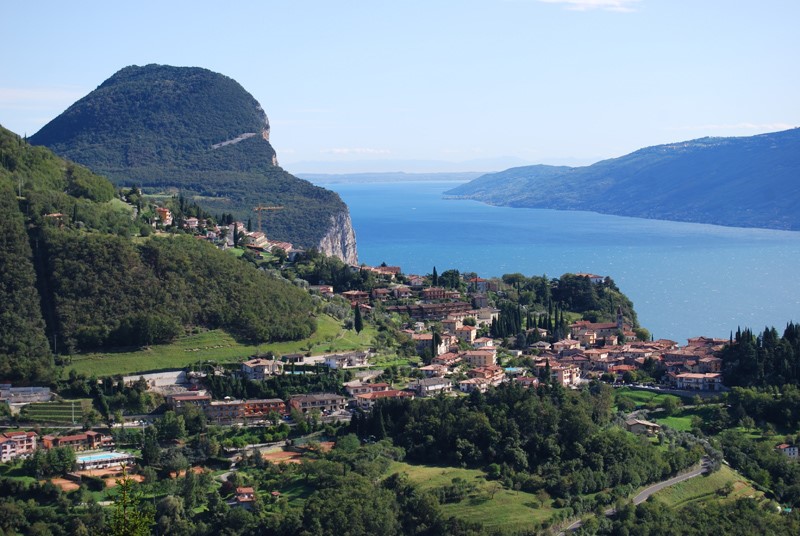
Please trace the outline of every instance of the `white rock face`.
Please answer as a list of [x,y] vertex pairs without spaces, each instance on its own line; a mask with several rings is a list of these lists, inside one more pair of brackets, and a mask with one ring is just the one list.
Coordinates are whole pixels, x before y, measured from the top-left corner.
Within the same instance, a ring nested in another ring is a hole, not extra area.
[[345,211],[331,216],[329,229],[318,245],[319,250],[329,256],[334,256],[339,258],[349,264],[358,265],[358,259],[355,233],[350,218],[349,211]]

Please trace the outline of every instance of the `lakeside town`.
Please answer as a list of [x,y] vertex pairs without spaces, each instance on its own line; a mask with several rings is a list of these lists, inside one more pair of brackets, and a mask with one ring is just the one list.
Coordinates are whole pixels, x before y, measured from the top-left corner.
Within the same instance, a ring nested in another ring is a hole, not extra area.
[[[373,273],[381,283],[369,292],[353,290],[335,294],[333,285],[309,285],[308,292],[328,298],[341,297],[367,318],[375,306],[408,319],[403,333],[409,337],[419,358],[406,376],[383,382],[384,372],[370,364],[376,352],[369,350],[317,355],[297,353],[282,355],[254,355],[236,368],[219,366],[208,372],[182,370],[124,376],[126,385],[144,382],[148,389],[163,397],[165,410],[180,413],[188,407],[199,408],[211,424],[233,425],[276,423],[292,416],[312,414],[318,419],[348,421],[354,411],[370,412],[378,400],[466,395],[510,383],[526,389],[545,383],[575,389],[594,380],[617,386],[632,386],[688,396],[712,396],[726,390],[722,381],[722,359],[717,356],[728,340],[700,336],[689,339],[683,346],[672,340],[640,340],[619,310],[616,322],[577,321],[570,323],[565,337],[554,341],[549,330],[535,326],[526,330],[526,340],[537,340],[519,349],[512,340],[490,336],[502,312],[491,305],[489,296],[503,291],[503,280],[473,277],[463,281],[465,292],[430,285],[430,277],[403,275],[399,266],[361,266],[351,269]],[[351,380],[342,382],[338,391],[297,394],[286,399],[214,399],[204,385],[207,374],[222,375],[261,382],[287,374],[323,374],[327,371],[348,371]],[[0,461],[6,462],[31,455],[36,449],[69,446],[81,452],[113,448],[112,436],[88,429],[78,434],[38,436],[34,431],[23,431],[2,433]],[[47,403],[56,397],[45,387],[16,387],[1,385],[0,398],[17,415],[28,404]],[[103,468],[133,462],[131,455],[80,461],[81,469]],[[653,434],[660,426],[641,419],[632,419],[626,426],[631,431]],[[575,275],[599,286],[607,277],[581,273]],[[780,448],[788,457],[797,458],[797,446],[781,444]],[[656,369],[661,372],[657,384],[650,376]],[[650,378],[646,385],[636,379]],[[159,418],[157,411],[147,421]]]

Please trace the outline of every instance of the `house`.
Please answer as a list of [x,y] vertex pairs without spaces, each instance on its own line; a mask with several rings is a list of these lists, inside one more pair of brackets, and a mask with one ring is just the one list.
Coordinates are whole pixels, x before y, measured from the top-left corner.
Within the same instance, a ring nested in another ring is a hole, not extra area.
[[553,382],[557,382],[563,386],[574,386],[580,384],[580,368],[575,365],[556,365],[551,368],[551,378]]
[[249,379],[258,381],[263,380],[269,377],[283,374],[284,367],[284,363],[274,359],[255,358],[248,361],[243,362],[241,370],[242,374]]
[[334,291],[333,286],[329,285],[324,285],[313,285],[309,286],[309,291],[318,293],[323,296],[330,297],[334,295]]
[[222,401],[214,401],[205,407],[204,410],[209,420],[216,422],[227,422],[246,419],[257,419],[262,420],[269,417],[271,413],[286,414],[286,406],[283,400],[279,399],[258,399],[246,400],[231,399]]
[[313,410],[318,410],[322,412],[330,412],[344,410],[347,405],[347,397],[333,393],[318,393],[314,394],[300,395],[292,396],[289,401],[290,408],[306,413]]
[[795,445],[791,445],[784,443],[775,447],[777,451],[781,453],[788,458],[796,461],[800,455],[800,449]]
[[489,289],[489,280],[484,279],[479,277],[475,277],[468,280],[469,288],[475,292],[484,293]]
[[563,352],[567,350],[576,350],[581,348],[581,344],[578,340],[568,339],[563,339],[553,344],[553,350],[557,352]]
[[446,290],[441,287],[431,287],[425,288],[421,291],[421,299],[425,301],[431,301],[445,299],[446,295]]
[[408,282],[411,287],[422,287],[425,283],[425,277],[417,275],[409,274],[406,278]]
[[199,222],[198,218],[194,217],[190,217],[185,220],[185,224],[186,228],[193,230],[198,228],[199,224]]
[[505,370],[501,367],[497,365],[488,365],[474,368],[469,370],[466,374],[471,378],[478,378],[486,380],[492,385],[496,386],[503,382],[505,378]]
[[85,432],[71,435],[61,436],[46,435],[42,437],[42,446],[46,449],[69,446],[76,450],[94,450],[113,445],[113,437],[90,430]]
[[344,386],[345,390],[352,396],[374,392],[380,392],[390,390],[390,385],[386,383],[362,383],[359,379],[345,383]]
[[461,341],[471,344],[475,341],[476,337],[477,329],[475,326],[463,325],[461,327],[456,329],[455,334],[457,338]]
[[374,288],[371,293],[372,300],[384,302],[388,301],[391,296],[391,291],[387,288]]
[[409,287],[402,285],[396,287],[392,290],[393,296],[397,299],[408,299],[412,297],[412,293]]
[[462,327],[463,323],[461,318],[457,316],[450,316],[441,321],[441,323],[443,330],[449,333],[456,333],[456,330]]
[[706,391],[718,391],[722,390],[722,375],[719,373],[682,373],[675,375],[675,382],[677,389],[685,390]]
[[195,391],[172,394],[165,395],[165,401],[168,407],[173,410],[179,410],[189,406],[195,406],[203,409],[211,403],[211,396],[203,392]]
[[448,367],[444,365],[440,364],[431,364],[418,368],[427,377],[442,377],[446,375],[449,371]]
[[252,509],[255,501],[255,493],[253,487],[237,487],[234,501],[234,505],[248,510]]
[[349,291],[342,292],[342,296],[352,304],[369,304],[369,295],[366,291],[351,290]]
[[602,284],[605,278],[606,277],[598,275],[589,273],[576,273],[575,276],[580,277],[584,277],[589,279],[591,283],[596,284]]
[[486,307],[479,309],[475,315],[476,321],[478,326],[487,325],[491,325],[493,320],[499,320],[500,311],[499,309]]
[[474,367],[485,367],[490,365],[494,365],[497,363],[496,354],[496,350],[493,346],[481,349],[467,351],[462,354],[465,361]]
[[265,249],[268,249],[271,253],[276,254],[278,253],[277,250],[282,250],[291,258],[299,252],[294,249],[293,244],[285,241],[268,240]]
[[470,393],[475,391],[483,393],[487,391],[491,385],[491,382],[483,378],[468,378],[470,379],[463,380],[459,382],[459,390],[465,393]]
[[14,432],[8,432],[0,433],[0,462],[4,463],[14,459],[27,456],[33,453],[36,449],[38,435],[34,432],[16,431]]
[[539,383],[539,379],[535,377],[525,376],[516,377],[513,381],[524,388],[538,387]]
[[368,366],[368,352],[351,352],[344,354],[335,354],[324,356],[324,364],[330,368],[335,369],[344,369]]
[[698,360],[698,369],[700,373],[717,373],[721,372],[722,366],[722,359],[717,357],[705,357]]
[[423,397],[434,396],[440,393],[446,393],[452,391],[453,386],[451,381],[443,378],[437,378],[434,377],[430,378],[420,379],[409,381],[408,388],[417,392],[418,396]]
[[472,309],[471,304],[460,301],[454,302],[428,303],[421,303],[410,305],[399,305],[386,307],[386,310],[391,313],[394,312],[401,314],[408,314],[413,320],[441,320],[451,315],[456,314],[463,313]]
[[155,210],[157,219],[160,221],[163,226],[167,226],[172,225],[173,221],[173,217],[170,210],[164,207],[156,207]]
[[[494,340],[489,337],[479,337],[474,340],[472,344],[475,349],[487,348],[494,347]],[[520,354],[521,356],[521,351]]]
[[[433,348],[433,339],[434,335],[431,333],[415,333],[411,335],[413,341],[414,341],[417,353],[421,354]],[[440,336],[440,340],[435,349],[435,356],[441,355],[447,352],[448,348],[448,343],[444,340],[445,338]]]
[[433,358],[432,365],[439,365],[443,366],[448,367],[455,365],[463,360],[463,356],[460,355],[454,352],[447,352]]
[[356,404],[357,407],[366,411],[371,410],[377,401],[381,399],[396,398],[412,398],[415,396],[411,392],[403,390],[383,390],[359,394],[355,396]]
[[650,436],[657,434],[660,430],[661,426],[655,423],[648,421],[634,418],[630,418],[625,421],[625,426],[628,431],[635,434],[646,434]]

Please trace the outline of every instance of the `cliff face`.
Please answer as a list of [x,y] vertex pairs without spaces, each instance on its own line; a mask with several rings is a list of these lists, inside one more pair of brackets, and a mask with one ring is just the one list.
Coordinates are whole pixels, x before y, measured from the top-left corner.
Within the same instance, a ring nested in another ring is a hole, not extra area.
[[330,217],[330,222],[328,230],[318,245],[319,250],[329,256],[335,256],[341,259],[348,264],[357,265],[358,261],[357,249],[355,233],[350,218],[349,211],[345,210]]

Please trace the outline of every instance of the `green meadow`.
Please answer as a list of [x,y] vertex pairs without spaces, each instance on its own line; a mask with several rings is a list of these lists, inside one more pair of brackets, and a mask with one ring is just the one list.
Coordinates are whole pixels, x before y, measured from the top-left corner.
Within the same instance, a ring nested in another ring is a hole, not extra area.
[[305,353],[318,354],[368,349],[377,331],[368,324],[361,333],[343,329],[339,321],[327,315],[317,317],[317,329],[311,337],[297,341],[263,344],[257,345],[238,341],[231,335],[222,330],[210,330],[182,337],[170,344],[152,346],[131,351],[92,353],[73,355],[69,364],[63,367],[67,370],[73,369],[79,373],[98,376],[126,375],[150,371],[182,368],[200,362],[231,363],[241,361],[257,353],[272,352],[277,355],[293,353]]
[[419,465],[396,462],[390,467],[388,474],[401,473],[408,475],[409,480],[425,491],[450,485],[455,477],[476,485],[476,490],[461,501],[441,505],[446,515],[481,524],[490,530],[515,532],[537,529],[540,523],[549,520],[555,512],[548,499],[540,508],[537,497],[530,493],[505,489],[497,481],[487,481],[483,472],[479,470],[450,467]]

